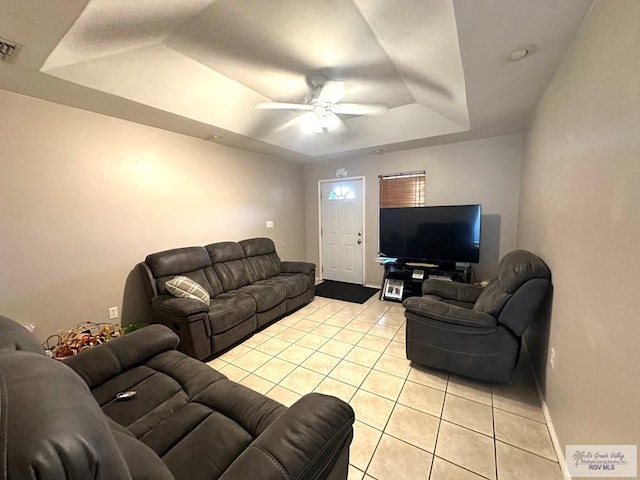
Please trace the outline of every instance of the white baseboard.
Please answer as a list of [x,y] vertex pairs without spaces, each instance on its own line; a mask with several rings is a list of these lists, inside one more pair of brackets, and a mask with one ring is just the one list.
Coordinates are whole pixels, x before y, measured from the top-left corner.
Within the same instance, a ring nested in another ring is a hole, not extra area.
[[543,413],[549,432],[554,449],[557,457],[562,474],[565,480],[571,480],[572,478],[568,470],[566,463],[565,455],[557,435],[541,388],[528,352],[523,341],[523,350],[526,354],[526,358],[528,362],[534,377],[537,392],[542,408]]

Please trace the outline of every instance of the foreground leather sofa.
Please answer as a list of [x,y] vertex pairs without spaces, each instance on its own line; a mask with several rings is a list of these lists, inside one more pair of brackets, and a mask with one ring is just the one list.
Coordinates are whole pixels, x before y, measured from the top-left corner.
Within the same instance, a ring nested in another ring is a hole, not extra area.
[[551,291],[551,274],[546,264],[537,256],[527,250],[515,250],[504,256],[499,265],[497,275],[484,287],[461,283],[427,279],[422,286],[423,297],[408,297],[403,303],[407,320],[406,333],[407,358],[421,364],[485,381],[509,382],[519,355],[522,335]]
[[[230,380],[201,362],[176,351],[178,336],[162,325],[152,325],[102,345],[88,349],[62,362],[47,357],[37,340],[20,325],[5,317],[0,317],[0,446],[2,477],[9,479],[157,480],[176,479],[192,480],[239,479],[346,479],[354,416],[351,407],[337,398],[318,394],[306,395],[289,408]],[[128,400],[117,400],[116,394],[131,390],[138,392]]]
[[[276,252],[273,240],[266,238],[256,238],[235,242],[220,242],[201,247],[190,247],[173,249],[148,255],[145,261],[138,266],[142,273],[148,297],[154,313],[154,322],[164,324],[176,332],[180,339],[179,350],[197,359],[206,359],[249,336],[258,329],[313,300],[315,293],[315,267],[314,263],[281,261]],[[205,289],[209,302],[209,306],[199,300],[172,297],[165,283],[177,276],[184,276],[196,282]]]

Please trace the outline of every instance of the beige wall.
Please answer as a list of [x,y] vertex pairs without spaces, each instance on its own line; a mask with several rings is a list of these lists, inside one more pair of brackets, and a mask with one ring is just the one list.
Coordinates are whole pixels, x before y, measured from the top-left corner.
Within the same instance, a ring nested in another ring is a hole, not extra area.
[[377,254],[378,242],[378,175],[419,170],[425,170],[427,175],[427,205],[468,204],[481,203],[483,209],[480,263],[476,270],[479,278],[487,278],[494,274],[498,259],[515,247],[517,217],[522,148],[522,136],[518,134],[446,145],[409,150],[379,155],[372,155],[331,162],[316,162],[305,165],[306,254],[308,260],[319,264],[318,219],[318,181],[335,178],[336,168],[348,168],[348,176],[364,176],[366,192],[365,201],[365,283],[369,285],[380,285],[383,268],[374,261]]
[[[540,102],[525,140],[518,234],[518,246],[534,250],[548,262],[553,275],[554,295],[550,322],[529,330],[527,342],[562,449],[565,444],[640,444],[640,386],[638,368],[640,361],[640,81],[640,1],[597,1]],[[551,369],[547,358],[549,346],[555,349],[555,368]]]
[[[135,300],[136,278],[129,275],[133,267],[149,253],[169,248],[261,236],[273,237],[282,259],[304,260],[303,166],[149,127],[17,95],[0,90],[0,313],[25,323],[35,322],[38,335],[42,337],[85,320],[107,321],[107,307],[119,306],[123,323],[135,322],[141,313]],[[265,220],[275,221],[275,229],[265,229]]]

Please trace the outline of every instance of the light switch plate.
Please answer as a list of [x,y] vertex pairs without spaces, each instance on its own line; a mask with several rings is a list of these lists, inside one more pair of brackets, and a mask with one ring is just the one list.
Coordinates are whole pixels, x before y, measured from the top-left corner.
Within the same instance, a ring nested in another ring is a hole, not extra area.
[[274,222],[272,221],[266,221],[266,228],[274,228]]

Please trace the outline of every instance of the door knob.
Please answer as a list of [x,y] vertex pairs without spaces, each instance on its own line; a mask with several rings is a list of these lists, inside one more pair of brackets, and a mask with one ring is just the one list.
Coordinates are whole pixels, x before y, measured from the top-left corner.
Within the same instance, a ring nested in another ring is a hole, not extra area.
[[358,244],[362,244],[362,240],[360,239],[358,239],[357,242]]

